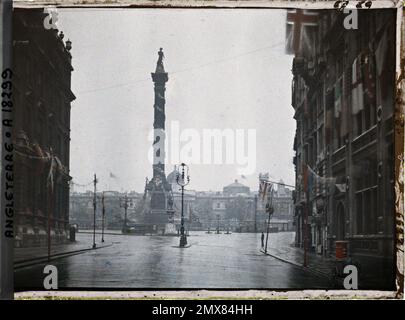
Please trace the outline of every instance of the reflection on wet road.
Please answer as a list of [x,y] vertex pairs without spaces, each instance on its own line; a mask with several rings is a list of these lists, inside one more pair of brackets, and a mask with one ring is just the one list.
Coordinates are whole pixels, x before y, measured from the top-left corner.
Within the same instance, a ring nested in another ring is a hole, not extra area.
[[[261,288],[275,289],[280,288],[328,288],[329,284],[327,280],[313,275],[296,267],[260,253],[260,234],[247,233],[219,234],[207,234],[203,232],[191,232],[187,242],[192,246],[188,248],[178,248],[179,237],[109,235],[107,241],[114,242],[113,246],[51,261],[58,269],[59,288],[83,288],[87,287],[120,288]],[[41,289],[44,276],[42,272],[44,264],[15,271],[15,283],[17,288],[37,287]],[[279,243],[283,241],[291,241],[291,233],[278,233],[269,235],[269,243]],[[93,237],[89,234],[78,234],[78,241],[91,243]]]

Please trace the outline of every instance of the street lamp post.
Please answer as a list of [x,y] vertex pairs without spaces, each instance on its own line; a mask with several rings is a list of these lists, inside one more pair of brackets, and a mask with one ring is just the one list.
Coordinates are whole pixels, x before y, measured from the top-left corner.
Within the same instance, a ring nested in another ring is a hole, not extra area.
[[93,249],[97,248],[96,247],[95,237],[96,231],[96,219],[97,201],[97,197],[96,193],[97,193],[96,187],[98,180],[97,182],[96,174],[94,174],[94,181],[93,179],[94,187],[93,204],[94,213],[93,218]]
[[132,204],[132,200],[128,198],[128,197],[126,193],[125,196],[123,200],[123,203],[120,204],[120,207],[124,208],[124,218],[123,233],[127,233],[127,211],[130,204]]
[[102,237],[101,242],[104,242],[104,235],[105,219],[105,204],[104,200],[105,200],[104,192],[103,190],[102,197]]
[[177,173],[176,180],[177,184],[181,187],[182,196],[181,205],[181,218],[180,239],[180,247],[184,247],[187,243],[187,239],[185,234],[184,231],[184,187],[189,184],[190,180],[189,173],[188,175],[189,170],[188,166],[184,163],[181,163],[179,172]]
[[264,252],[267,254],[268,239],[270,228],[270,223],[271,215],[272,215],[274,211],[273,204],[273,187],[271,184],[270,191],[270,196],[268,200],[269,201],[266,205],[266,211],[268,214],[267,226],[266,235],[266,239]]
[[258,197],[256,194],[254,197],[254,232],[257,233],[257,205]]

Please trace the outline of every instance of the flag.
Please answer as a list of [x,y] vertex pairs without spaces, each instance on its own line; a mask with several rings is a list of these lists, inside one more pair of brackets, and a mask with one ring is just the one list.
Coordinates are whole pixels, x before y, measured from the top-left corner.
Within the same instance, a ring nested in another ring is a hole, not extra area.
[[385,100],[392,89],[390,85],[394,79],[395,68],[393,62],[395,59],[395,39],[395,23],[391,23],[385,22],[381,27],[376,36],[376,44],[375,56],[376,68],[376,77],[378,77],[379,87],[378,89],[381,93],[381,98]]
[[54,164],[55,173],[57,178],[56,180],[58,183],[61,182],[62,176],[61,172],[62,173],[64,173],[64,167],[62,163],[58,157],[56,156],[54,156],[55,166]]
[[264,202],[267,193],[268,183],[265,181],[261,182],[263,183],[262,192],[262,199]]
[[308,166],[305,164],[303,164],[302,169],[303,175],[302,173],[303,181],[303,185],[304,189],[303,189],[306,194],[308,191]]
[[259,186],[259,197],[261,197],[263,202],[265,200],[266,196],[270,191],[271,193],[272,187],[272,183],[264,180],[261,180]]
[[306,165],[307,186],[307,190],[309,194],[311,194],[313,189],[315,188],[318,181],[319,176],[316,173],[309,165]]
[[54,172],[56,169],[57,164],[54,158],[55,157],[51,155],[51,158],[49,171],[47,181],[47,186],[50,187],[52,192],[53,192],[54,186]]
[[349,130],[349,121],[351,120],[350,116],[350,112],[348,109],[348,97],[350,97],[349,93],[351,89],[351,65],[347,66],[343,74],[342,81],[342,97],[341,101],[342,105],[341,110],[342,110],[340,120],[340,129],[341,137],[343,138],[348,134]]
[[387,64],[393,62],[387,61],[389,58],[389,34],[387,33],[389,28],[385,27],[380,31],[378,32],[376,36],[378,43],[375,53],[376,67],[376,71],[378,79],[380,84],[379,89],[381,92],[382,98],[386,99],[387,93],[387,86],[388,88],[387,82],[389,81],[386,76],[388,72]]
[[264,181],[260,181],[259,188],[259,197],[263,197],[264,187]]
[[330,186],[335,186],[336,180],[336,178],[332,177],[323,177],[317,174],[310,166],[306,165],[306,174],[306,179],[307,179],[305,187],[305,191],[308,191],[310,194],[314,188],[316,187],[325,186],[323,187]]
[[339,191],[340,192],[342,193],[345,192],[346,188],[346,184],[344,183],[342,184],[335,184],[336,187]]
[[294,54],[301,53],[304,51],[310,52],[314,46],[314,42],[313,42],[316,29],[318,22],[318,12],[313,10],[293,9],[287,10],[286,31],[286,54]]
[[386,58],[388,43],[387,39],[388,35],[386,34],[387,28],[383,28],[381,32],[380,30],[376,36],[378,43],[376,50],[376,66],[378,77],[379,75],[380,77],[384,67],[384,63]]
[[359,56],[355,58],[353,63],[352,66],[352,113],[355,114],[359,113],[360,111],[364,109],[363,85],[362,80],[362,69],[361,67],[362,63],[361,59],[362,57],[360,54]]
[[273,185],[272,183],[271,183],[267,183],[268,185],[267,189],[268,191],[269,196],[267,198],[267,202],[265,207],[265,211],[268,213],[272,214],[274,211],[272,204]]
[[309,194],[311,194],[314,187],[315,182],[316,184],[316,179],[317,175],[311,167],[307,165],[307,181],[308,186],[307,186]]
[[363,72],[364,78],[364,90],[365,96],[367,100],[370,105],[375,105],[376,91],[376,69],[375,56],[374,54],[370,52],[364,56]]
[[342,77],[340,77],[335,84],[334,89],[334,117],[336,118],[340,118],[341,113],[342,109]]

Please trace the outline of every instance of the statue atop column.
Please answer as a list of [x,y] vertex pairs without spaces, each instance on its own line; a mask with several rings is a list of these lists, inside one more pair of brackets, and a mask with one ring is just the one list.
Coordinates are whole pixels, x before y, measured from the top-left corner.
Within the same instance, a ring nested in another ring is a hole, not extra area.
[[163,65],[163,61],[164,57],[163,48],[160,48],[158,52],[158,59],[156,67],[156,73],[165,73],[164,67]]
[[166,89],[165,85],[168,80],[168,74],[164,69],[163,62],[164,56],[163,49],[158,50],[158,58],[155,72],[151,74],[154,85],[154,103],[153,107],[154,113],[153,123],[154,135],[152,147],[153,147],[153,162],[152,166],[153,172],[153,177],[146,181],[145,192],[145,199],[148,199],[149,203],[148,211],[145,217],[145,222],[154,228],[149,231],[156,233],[163,233],[167,232],[167,225],[169,222],[169,215],[172,211],[171,186],[167,181],[165,170],[165,141],[166,137],[165,132],[165,93]]

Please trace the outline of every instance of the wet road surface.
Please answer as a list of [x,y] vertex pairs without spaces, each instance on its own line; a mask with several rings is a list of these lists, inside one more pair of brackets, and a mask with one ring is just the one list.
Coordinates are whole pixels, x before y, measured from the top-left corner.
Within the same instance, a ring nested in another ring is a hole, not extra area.
[[[270,256],[263,255],[260,251],[260,233],[208,234],[204,232],[191,232],[188,238],[189,248],[178,248],[179,238],[159,236],[109,235],[105,237],[107,242],[113,242],[112,246],[92,251],[51,261],[50,264],[57,266],[59,288],[214,288],[290,289],[313,289],[330,287],[328,280],[310,273],[290,264],[281,261]],[[15,282],[16,288],[41,288],[45,276],[43,272],[44,264],[20,269],[15,272]],[[275,233],[269,235],[269,243],[278,243],[288,245],[292,238],[292,233]],[[80,243],[87,242],[92,244],[92,234],[80,234],[76,236]]]

